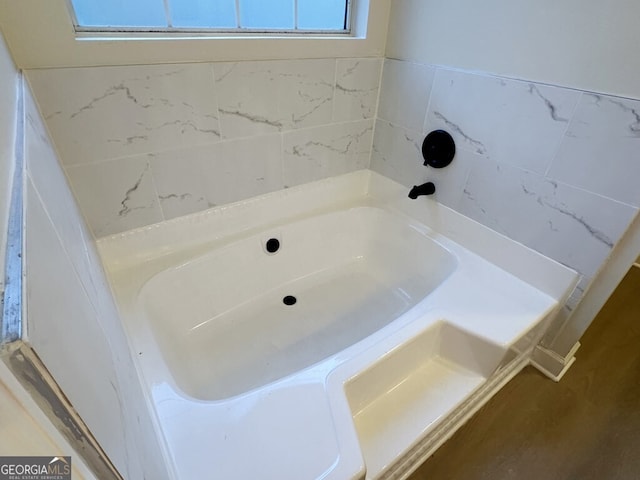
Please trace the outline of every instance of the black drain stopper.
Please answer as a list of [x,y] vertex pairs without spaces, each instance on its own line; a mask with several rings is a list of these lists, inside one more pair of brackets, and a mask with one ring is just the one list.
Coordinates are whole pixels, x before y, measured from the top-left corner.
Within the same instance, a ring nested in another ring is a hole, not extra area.
[[278,239],[274,238],[270,238],[266,243],[266,248],[267,252],[272,253],[274,253],[278,251],[280,247],[280,243]]
[[283,303],[288,306],[294,305],[297,301],[296,297],[294,296],[288,295],[283,298]]

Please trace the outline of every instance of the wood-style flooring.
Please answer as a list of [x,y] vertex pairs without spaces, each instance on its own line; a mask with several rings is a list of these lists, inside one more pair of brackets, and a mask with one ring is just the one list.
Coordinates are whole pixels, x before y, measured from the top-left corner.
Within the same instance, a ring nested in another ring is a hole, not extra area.
[[411,476],[409,480],[504,480],[632,480],[640,479],[640,268],[633,267],[582,338],[577,360],[559,383],[549,380],[531,366],[523,370]]

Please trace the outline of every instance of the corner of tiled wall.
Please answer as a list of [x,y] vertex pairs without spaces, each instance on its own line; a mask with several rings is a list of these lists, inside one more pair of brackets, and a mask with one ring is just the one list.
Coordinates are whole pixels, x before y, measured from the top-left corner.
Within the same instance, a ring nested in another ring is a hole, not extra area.
[[105,236],[295,185],[368,167],[369,163],[382,62],[381,58],[331,59],[255,61],[228,63],[134,66],[31,70],[27,75],[82,210],[96,236]]
[[155,432],[154,419],[141,386],[131,352],[97,251],[96,244],[82,217],[59,162],[29,88],[24,86],[25,122],[24,138],[26,179],[24,195],[25,211],[25,301],[27,339],[66,396],[118,470],[126,478],[141,478],[168,479],[170,475],[163,460],[162,445]]
[[0,92],[0,273],[0,297],[4,291],[5,253],[7,238],[10,200],[13,182],[15,159],[15,142],[16,130],[19,75],[0,31],[0,83],[1,87]]
[[[577,304],[587,287],[635,216],[640,206],[640,163],[636,157],[640,147],[640,101],[552,86],[392,59],[385,59],[371,163],[371,168],[407,186],[431,180],[437,184],[436,196],[438,201],[578,271],[582,280],[563,309],[566,317]],[[456,157],[450,167],[440,170],[422,167],[420,147],[425,134],[434,129],[443,129],[453,134],[457,147]]]

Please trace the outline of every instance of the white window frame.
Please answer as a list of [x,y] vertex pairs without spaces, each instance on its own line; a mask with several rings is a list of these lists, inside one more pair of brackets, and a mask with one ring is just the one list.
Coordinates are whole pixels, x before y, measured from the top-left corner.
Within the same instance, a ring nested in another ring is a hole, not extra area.
[[204,27],[173,27],[168,0],[163,0],[168,27],[145,27],[133,26],[129,27],[123,26],[112,27],[98,26],[83,26],[78,23],[73,6],[73,0],[67,0],[75,31],[78,36],[87,38],[105,36],[116,34],[132,37],[141,36],[185,36],[196,35],[204,37],[213,36],[279,35],[292,36],[315,35],[321,36],[326,35],[351,35],[351,27],[352,9],[356,0],[346,0],[346,29],[323,30],[319,29],[300,29],[297,25],[298,0],[294,0],[295,17],[295,27],[288,29],[249,28],[240,26],[240,12],[241,8],[239,0],[235,1],[237,27],[228,28]]
[[351,35],[321,35],[307,34],[291,36],[258,33],[243,35],[179,34],[157,34],[135,35],[124,33],[89,36],[75,32],[73,19],[66,0],[21,0],[17,1],[0,1],[0,26],[16,64],[21,68],[69,67],[89,66],[254,60],[267,59],[353,57],[379,57],[384,55],[391,0],[352,0]]

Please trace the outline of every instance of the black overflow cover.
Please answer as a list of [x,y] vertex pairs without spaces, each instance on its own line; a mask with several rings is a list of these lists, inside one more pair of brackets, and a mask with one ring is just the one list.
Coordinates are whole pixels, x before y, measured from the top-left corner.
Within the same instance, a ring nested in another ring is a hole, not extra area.
[[296,297],[294,296],[288,295],[283,298],[283,302],[284,304],[289,306],[294,305],[297,301]]
[[424,164],[436,168],[442,168],[448,166],[455,156],[455,144],[453,139],[450,134],[443,130],[434,130],[427,135],[424,140],[422,146],[422,152],[424,160]]
[[273,253],[277,252],[280,247],[280,243],[278,239],[274,238],[270,238],[266,243],[266,248],[267,252],[272,253]]

